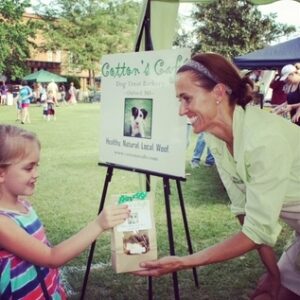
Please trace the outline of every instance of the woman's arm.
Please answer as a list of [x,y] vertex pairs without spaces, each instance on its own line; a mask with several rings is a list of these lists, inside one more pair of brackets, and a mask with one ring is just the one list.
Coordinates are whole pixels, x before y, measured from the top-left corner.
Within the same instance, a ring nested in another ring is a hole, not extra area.
[[292,109],[298,109],[300,106],[300,101],[299,103],[289,104],[288,103],[288,107],[290,107]]
[[166,257],[153,261],[149,261],[141,263],[140,266],[145,269],[140,271],[135,272],[135,274],[145,276],[160,276],[169,273],[184,269],[216,263],[228,260],[239,256],[256,248],[257,246],[254,242],[247,237],[244,233],[240,232],[222,242],[198,252],[191,255],[186,256],[182,257],[170,256]]
[[[280,277],[280,272],[277,264],[277,260],[275,254],[273,250],[270,246],[261,244],[263,245],[258,246],[257,249],[260,256],[261,260],[265,266],[268,272],[268,274],[259,282],[257,287],[253,295],[252,294],[252,299],[261,294],[266,293],[271,294],[273,298],[271,299],[276,299],[280,289],[281,284]],[[243,225],[244,221],[245,215],[238,215],[237,217],[241,226]]]
[[285,102],[281,104],[276,106],[271,112],[277,114],[281,115],[281,114],[285,113],[285,107],[287,106],[287,102]]
[[223,241],[192,255],[184,257],[185,259],[184,268],[189,268],[195,266],[200,266],[217,263],[229,260],[242,255],[256,248],[258,246],[243,233],[240,232]]
[[[263,245],[259,245],[257,248],[258,251],[262,261],[270,274],[275,277],[280,277],[280,273],[277,264],[277,260],[275,254],[273,250],[270,246],[262,244]],[[241,226],[243,225],[244,221],[245,215],[238,215],[237,217],[239,221]]]
[[275,113],[281,114],[288,113],[293,109],[298,109],[300,107],[300,103],[291,104],[287,104],[287,102],[285,105],[280,108],[280,110],[277,110],[279,111]]
[[59,267],[80,254],[84,250],[104,231],[121,223],[127,218],[129,213],[126,205],[121,205],[116,206],[104,209],[99,216],[80,231],[61,243],[52,248],[46,245],[39,240],[29,234],[15,223],[15,222],[4,216],[0,216],[0,247],[36,265],[50,267]]

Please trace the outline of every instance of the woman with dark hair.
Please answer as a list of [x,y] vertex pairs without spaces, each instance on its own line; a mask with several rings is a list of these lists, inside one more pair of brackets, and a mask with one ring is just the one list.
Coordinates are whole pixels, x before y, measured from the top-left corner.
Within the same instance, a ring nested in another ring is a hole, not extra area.
[[[231,201],[231,210],[238,219],[241,225],[241,231],[227,239],[211,247],[190,255],[182,257],[171,256],[162,258],[156,261],[142,262],[141,267],[145,269],[136,273],[140,275],[157,276],[184,269],[221,262],[240,256],[254,249],[258,250],[260,256],[268,271],[261,280],[252,298],[261,299],[299,299],[300,295],[300,267],[300,163],[300,131],[298,127],[285,119],[269,113],[253,105],[247,105],[252,101],[253,83],[248,77],[242,77],[236,67],[230,62],[220,55],[211,53],[196,55],[178,70],[176,80],[176,91],[180,104],[179,115],[189,117],[195,133],[206,132],[206,141],[214,157],[218,171]],[[290,225],[296,232],[296,237],[292,245],[285,251],[277,264],[273,249],[281,229],[279,218]]]

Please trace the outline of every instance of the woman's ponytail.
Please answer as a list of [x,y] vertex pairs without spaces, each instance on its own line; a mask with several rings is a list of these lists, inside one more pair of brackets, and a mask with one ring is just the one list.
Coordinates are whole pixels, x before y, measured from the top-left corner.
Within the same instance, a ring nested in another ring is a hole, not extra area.
[[233,98],[235,98],[236,103],[244,108],[245,108],[246,105],[253,100],[253,90],[254,84],[252,80],[247,76],[246,76],[242,78],[241,79],[239,86],[234,90],[232,94]]

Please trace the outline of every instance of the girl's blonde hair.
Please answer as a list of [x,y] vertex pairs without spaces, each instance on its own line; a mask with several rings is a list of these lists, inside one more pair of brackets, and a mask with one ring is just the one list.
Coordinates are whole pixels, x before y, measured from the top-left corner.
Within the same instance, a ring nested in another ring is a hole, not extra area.
[[37,137],[36,134],[23,129],[16,126],[10,125],[6,125],[0,124],[0,168],[4,168],[7,167],[17,160],[20,160],[26,155],[28,142],[37,143],[38,147],[41,148],[40,142]]

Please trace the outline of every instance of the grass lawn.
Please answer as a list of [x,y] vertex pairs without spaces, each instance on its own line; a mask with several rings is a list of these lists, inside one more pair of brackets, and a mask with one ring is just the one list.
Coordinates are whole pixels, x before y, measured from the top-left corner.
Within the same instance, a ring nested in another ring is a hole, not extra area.
[[[39,183],[36,192],[31,200],[46,228],[49,240],[54,244],[61,242],[80,229],[97,214],[101,194],[107,169],[98,165],[100,103],[86,103],[72,106],[61,106],[57,108],[57,120],[48,122],[42,119],[42,108],[34,105],[30,106],[31,124],[19,125],[38,134],[42,144]],[[228,209],[229,202],[215,168],[200,167],[192,170],[188,164],[196,141],[194,134],[186,156],[187,164],[186,171],[190,174],[182,186],[194,251],[200,250],[226,238],[239,230],[239,225]],[[198,269],[200,288],[195,288],[191,270],[178,272],[180,294],[181,299],[234,300],[247,299],[263,269],[257,253],[253,252],[228,262]],[[126,274],[116,274],[112,271],[110,263],[110,233],[107,232],[100,237],[97,242],[85,299],[90,300],[98,299],[115,300],[147,299],[147,279]],[[159,256],[169,254],[162,179],[154,177],[152,181],[152,187],[155,192],[155,213]],[[187,254],[187,247],[177,194],[176,185],[171,182],[171,204],[176,254],[181,255]],[[64,273],[73,292],[69,299],[79,299],[88,253],[88,249],[64,268]],[[116,170],[109,186],[108,195],[113,194],[132,193],[140,190],[141,175],[131,172]],[[153,279],[154,300],[173,299],[172,277],[168,276]],[[16,107],[0,106],[0,123],[16,124]],[[276,247],[277,256],[290,233],[285,226]]]

